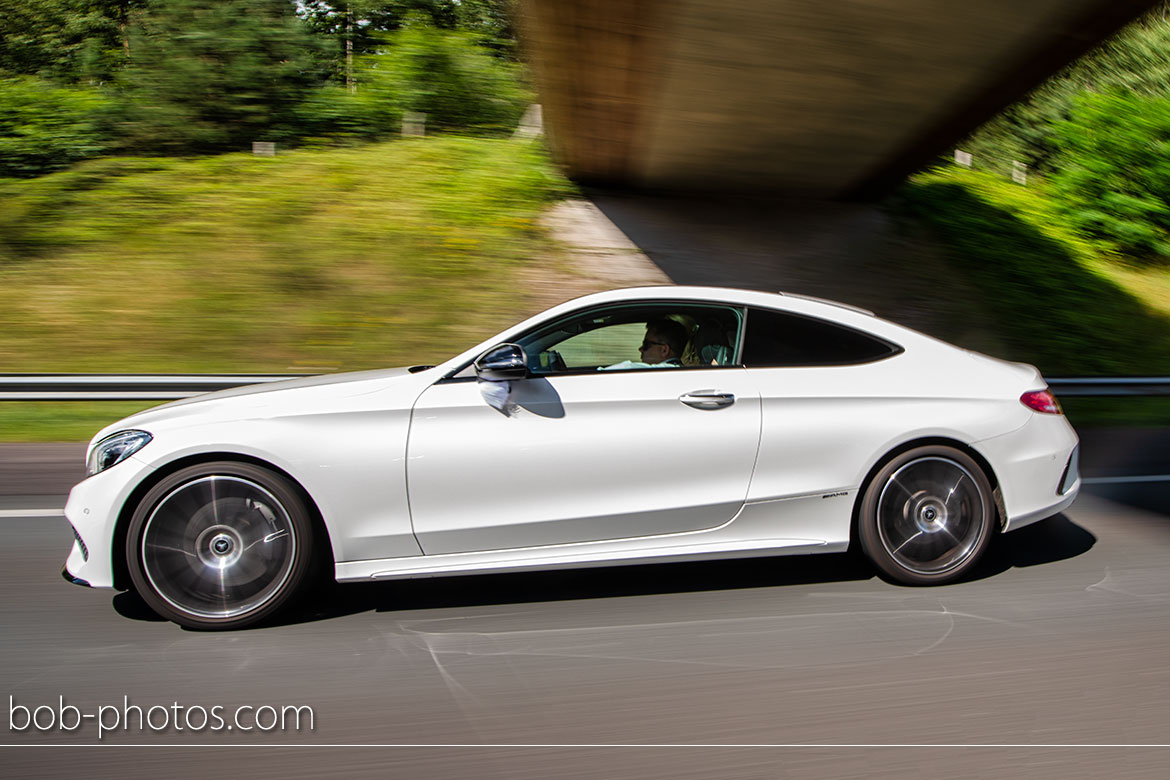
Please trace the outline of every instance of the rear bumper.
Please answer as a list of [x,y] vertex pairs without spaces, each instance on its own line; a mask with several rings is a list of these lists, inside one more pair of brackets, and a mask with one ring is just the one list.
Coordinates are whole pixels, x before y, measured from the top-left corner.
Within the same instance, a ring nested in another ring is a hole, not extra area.
[[1073,504],[1079,492],[1081,482],[1078,477],[1075,482],[1063,496],[1055,503],[1027,514],[1010,517],[1003,530],[1008,531],[1015,530],[1033,523],[1050,517],[1063,511]]
[[1008,434],[977,443],[976,447],[988,460],[995,469],[1003,499],[1006,516],[1003,531],[1015,530],[1063,511],[1074,502],[1081,486],[1079,471],[1079,439],[1064,416],[1037,413],[1021,428]]

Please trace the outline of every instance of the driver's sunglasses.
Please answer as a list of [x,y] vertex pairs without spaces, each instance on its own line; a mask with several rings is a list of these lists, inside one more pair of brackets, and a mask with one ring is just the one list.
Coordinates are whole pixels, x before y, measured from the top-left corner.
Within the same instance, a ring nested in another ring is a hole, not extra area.
[[653,346],[667,346],[665,342],[654,341],[648,340],[644,340],[639,349],[641,351],[647,350]]

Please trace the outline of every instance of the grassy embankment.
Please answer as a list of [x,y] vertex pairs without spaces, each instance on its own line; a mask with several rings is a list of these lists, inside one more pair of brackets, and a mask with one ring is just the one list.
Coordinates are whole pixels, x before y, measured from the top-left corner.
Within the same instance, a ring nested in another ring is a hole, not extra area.
[[[568,190],[537,148],[507,141],[434,138],[344,150],[296,152],[268,160],[239,155],[199,159],[106,159],[36,180],[0,182],[0,371],[315,372],[438,361],[533,309],[516,274],[550,262],[550,244],[535,222],[541,209]],[[972,323],[988,333],[998,355],[1037,364],[1047,375],[1170,375],[1170,269],[1108,255],[1063,226],[1039,179],[1023,187],[990,175],[955,168],[917,176],[894,200],[893,211],[919,244],[923,235],[943,264],[936,272],[960,281],[938,284],[939,336],[963,343]],[[83,440],[101,425],[149,404],[0,404],[0,441]],[[1170,423],[1167,400],[1065,400],[1074,424]]]
[[[534,266],[557,272],[549,240],[536,221],[542,210],[571,189],[549,164],[540,146],[512,140],[444,138],[403,140],[351,149],[297,151],[267,159],[241,154],[194,159],[101,159],[34,180],[0,180],[0,372],[321,372],[439,361],[533,309],[517,275]],[[149,404],[0,403],[0,441],[84,440],[103,424]]]
[[[1140,263],[1107,252],[1064,226],[1065,219],[1048,195],[1044,179],[1032,178],[1026,187],[994,175],[956,168],[946,168],[917,176],[901,192],[894,209],[907,223],[930,234],[944,249],[953,272],[960,275],[978,292],[976,315],[1004,347],[1001,357],[1034,363],[1050,376],[1123,375],[1170,376],[1170,267],[1157,263]],[[1121,423],[1170,424],[1170,399],[1065,399],[1066,410],[1075,424],[1087,425]]]

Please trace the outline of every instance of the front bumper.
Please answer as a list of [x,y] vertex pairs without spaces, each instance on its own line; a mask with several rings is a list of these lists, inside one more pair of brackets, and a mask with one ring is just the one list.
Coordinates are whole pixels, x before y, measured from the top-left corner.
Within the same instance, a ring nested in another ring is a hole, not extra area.
[[66,565],[62,567],[62,576],[66,581],[76,585],[87,587],[92,587],[89,582],[74,576],[70,574]]
[[131,456],[120,463],[79,483],[71,491],[63,513],[74,531],[75,539],[63,569],[63,577],[76,584],[105,588],[114,587],[114,555],[121,556],[123,551],[113,549],[114,532],[121,510],[133,489],[148,474],[153,471],[153,467]]

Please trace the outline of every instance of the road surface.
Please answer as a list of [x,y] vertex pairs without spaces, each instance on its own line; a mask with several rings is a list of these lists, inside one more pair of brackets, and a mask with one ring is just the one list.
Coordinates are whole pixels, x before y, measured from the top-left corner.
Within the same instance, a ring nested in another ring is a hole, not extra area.
[[[57,490],[76,476],[78,449],[15,445],[0,450],[0,554],[0,673],[9,716],[0,761],[5,777],[206,777],[210,771],[231,776],[318,777],[336,767],[339,777],[611,778],[1047,777],[1163,777],[1170,749],[1155,747],[991,747],[998,745],[1162,745],[1170,736],[1170,482],[1097,482],[1091,489],[1137,506],[1085,493],[1067,513],[1003,537],[975,579],[948,587],[920,589],[888,585],[850,555],[476,577],[333,587],[282,626],[227,634],[199,634],[155,619],[134,596],[69,586],[58,573],[71,541]],[[1157,476],[1162,457],[1107,438],[1085,460],[1098,481],[1121,465]],[[122,723],[100,735],[92,718],[75,730],[23,728],[23,708],[54,718],[63,703]],[[314,728],[261,730],[252,718],[263,707],[311,707]],[[175,704],[198,727],[200,710],[247,714],[232,731],[175,727]],[[133,707],[156,707],[152,722],[167,727],[139,726]],[[13,460],[40,462],[20,483]],[[963,745],[987,747],[863,747],[900,745]]]

